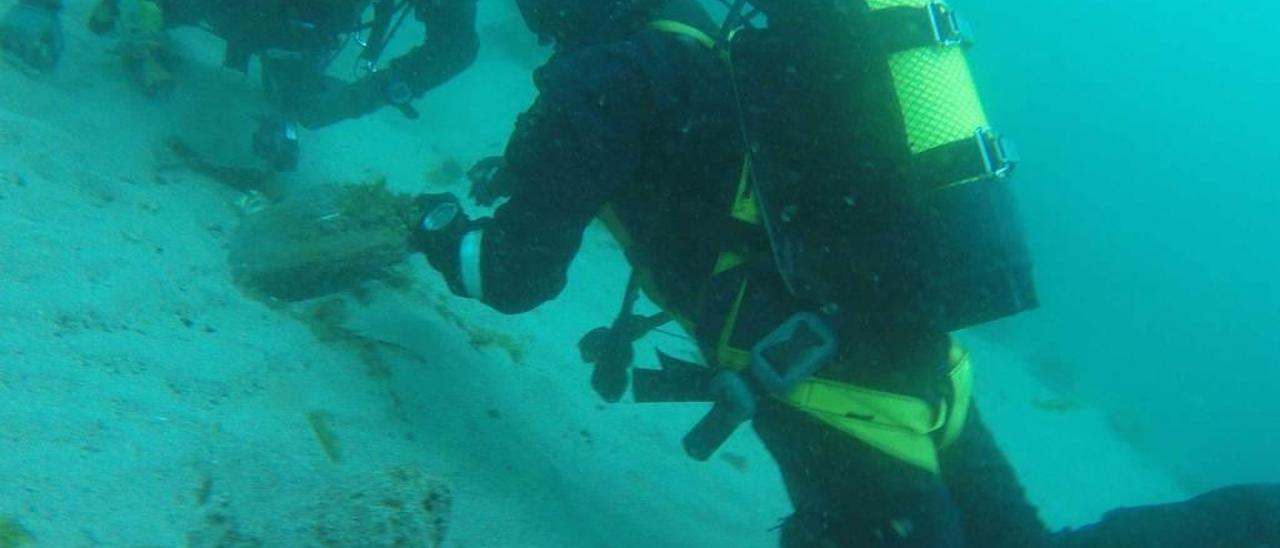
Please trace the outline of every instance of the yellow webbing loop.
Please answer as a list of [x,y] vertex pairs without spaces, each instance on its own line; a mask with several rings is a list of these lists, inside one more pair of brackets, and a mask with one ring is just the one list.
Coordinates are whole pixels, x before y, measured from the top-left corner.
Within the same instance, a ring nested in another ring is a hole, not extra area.
[[[730,212],[731,217],[748,224],[755,225],[761,225],[760,216],[751,185],[751,164],[749,155],[744,155],[743,163],[737,188]],[[717,275],[747,263],[747,258],[740,253],[726,250],[720,253],[713,271],[713,275]]]
[[[954,343],[950,355],[950,380],[955,397],[953,405],[933,405],[921,399],[819,378],[810,378],[782,400],[834,428],[854,437],[891,456],[934,473],[939,473],[938,450],[954,441],[963,428],[970,407],[972,375],[969,355]],[[934,436],[942,430],[941,442]]]
[[952,367],[949,375],[952,391],[952,398],[953,406],[940,442],[940,447],[945,448],[955,441],[960,435],[967,421],[967,417],[972,404],[973,390],[973,374],[969,352],[953,342],[950,352],[949,361]]
[[737,371],[741,371],[749,365],[750,357],[750,352],[733,346],[731,342],[732,335],[736,330],[737,321],[740,315],[741,306],[747,292],[747,281],[744,280],[741,285],[726,318],[725,324],[721,331],[716,350],[717,363],[719,367]]
[[662,19],[660,20],[651,21],[648,25],[652,29],[693,39],[704,46],[710,49],[716,49],[719,43],[712,36],[700,29],[685,23],[673,20]]
[[749,224],[760,225],[760,214],[754,198],[754,193],[751,186],[752,173],[751,158],[747,153],[744,157],[739,180],[731,212],[732,217]]

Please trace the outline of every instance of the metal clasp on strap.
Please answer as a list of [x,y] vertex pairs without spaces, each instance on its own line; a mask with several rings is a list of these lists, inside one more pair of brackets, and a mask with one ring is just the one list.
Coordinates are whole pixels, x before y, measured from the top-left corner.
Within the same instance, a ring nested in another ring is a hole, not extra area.
[[927,4],[926,9],[936,42],[944,47],[961,46],[967,46],[973,43],[972,30],[969,24],[943,2],[932,1]]
[[1016,166],[1020,159],[1016,149],[1010,141],[998,135],[988,127],[981,127],[975,130],[975,138],[986,175],[980,178],[1002,178],[1008,176]]

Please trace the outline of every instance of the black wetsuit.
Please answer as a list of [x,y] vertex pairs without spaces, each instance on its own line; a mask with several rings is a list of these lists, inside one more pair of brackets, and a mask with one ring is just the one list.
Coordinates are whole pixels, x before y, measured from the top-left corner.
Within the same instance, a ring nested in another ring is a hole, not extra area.
[[226,65],[244,71],[252,54],[261,57],[266,68],[265,76],[286,114],[311,127],[318,127],[371,112],[393,101],[387,94],[388,83],[402,83],[408,98],[417,97],[457,75],[474,62],[479,46],[475,28],[476,0],[413,0],[407,8],[426,29],[423,43],[391,60],[386,69],[350,84],[345,93],[332,93],[335,82],[325,77],[325,68],[347,36],[360,31],[361,15],[371,0],[352,0],[348,2],[298,2],[290,0],[259,1],[253,0],[163,0],[167,26],[204,24],[227,43]]
[[[743,150],[727,66],[717,54],[687,38],[655,30],[643,30],[559,52],[534,75],[540,97],[520,118],[506,150],[504,175],[513,181],[510,199],[472,234],[472,257],[463,251],[458,261],[435,261],[453,288],[508,314],[527,311],[556,296],[566,284],[567,271],[589,224],[606,209],[619,219],[632,243],[627,250],[629,261],[652,274],[662,301],[670,310],[693,321],[699,344],[711,349],[726,310],[707,297],[706,285],[726,239],[740,238],[726,216],[742,170]],[[784,546],[932,546],[1015,547],[1046,546],[1058,541],[1048,533],[975,409],[958,440],[939,454],[941,475],[895,459],[784,404],[766,404],[755,418],[754,427],[779,466],[796,512],[782,529]],[[947,359],[947,337],[940,333],[882,330],[844,333],[848,366],[826,368],[819,376],[929,399]],[[777,275],[766,268],[746,270],[757,291],[743,315],[762,326],[771,326],[801,307],[782,290]],[[698,27],[715,28],[706,17],[693,9],[681,14]],[[1103,527],[1085,545],[1108,546],[1109,532]],[[467,282],[468,260],[481,279]],[[725,500],[726,508],[748,502]],[[750,234],[738,242],[750,245]]]

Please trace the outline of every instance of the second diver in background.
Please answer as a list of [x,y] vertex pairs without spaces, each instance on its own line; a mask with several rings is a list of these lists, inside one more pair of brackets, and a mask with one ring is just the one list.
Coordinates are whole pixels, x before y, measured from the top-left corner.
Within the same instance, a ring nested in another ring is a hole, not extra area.
[[[475,29],[476,0],[98,0],[92,11],[87,25],[96,34],[118,33],[121,53],[145,93],[153,94],[171,86],[174,55],[166,30],[179,26],[201,25],[226,42],[223,66],[247,73],[253,56],[261,61],[263,83],[269,93],[275,111],[267,115],[253,138],[253,149],[279,171],[295,169],[299,155],[298,128],[318,129],[390,106],[413,118],[418,115],[410,102],[465,70],[475,59],[479,44]],[[38,71],[55,67],[64,49],[60,22],[61,0],[22,0],[0,20],[0,33],[5,51]],[[410,16],[426,28],[424,42],[383,64],[383,55],[392,38]],[[361,43],[357,78],[350,82],[329,75],[327,69],[349,39]]]

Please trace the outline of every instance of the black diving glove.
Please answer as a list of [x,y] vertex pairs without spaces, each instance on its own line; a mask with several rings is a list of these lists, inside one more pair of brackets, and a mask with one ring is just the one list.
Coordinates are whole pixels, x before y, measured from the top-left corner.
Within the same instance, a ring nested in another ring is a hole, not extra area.
[[412,231],[410,243],[413,249],[424,254],[429,264],[443,275],[449,286],[456,293],[465,295],[465,289],[461,279],[460,254],[461,239],[469,232],[479,228],[479,224],[469,218],[463,210],[457,197],[449,193],[432,193],[418,196],[415,200],[415,204],[422,213]]
[[275,171],[284,172],[291,172],[297,169],[300,152],[297,124],[280,115],[276,114],[264,118],[253,135],[252,141],[254,153],[259,157],[267,161]]
[[512,189],[512,178],[505,169],[505,159],[501,156],[492,156],[479,161],[468,171],[467,176],[471,183],[470,197],[478,204],[484,206],[490,206],[499,199],[510,196]]
[[0,44],[6,55],[38,71],[48,71],[58,64],[64,49],[64,39],[58,14],[60,3],[56,0],[22,0],[7,12],[0,21]]
[[582,361],[594,365],[590,381],[592,387],[606,402],[613,403],[619,401],[626,392],[630,381],[629,370],[634,360],[634,340],[628,338],[616,321],[614,326],[596,328],[581,338],[579,342],[579,350]]
[[354,82],[349,83],[337,78],[327,77],[322,90],[317,93],[297,99],[295,115],[299,122],[308,129],[318,129],[341,121],[360,117],[386,106],[394,106],[411,119],[416,119],[418,114],[409,103],[413,98],[413,92],[406,84],[392,75],[390,70],[370,74]]

